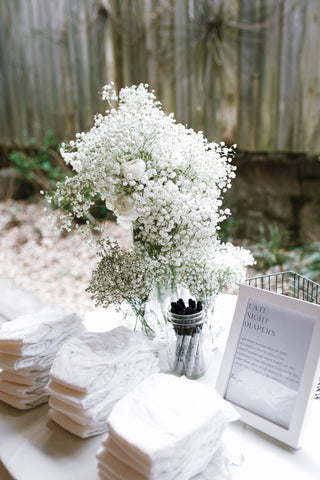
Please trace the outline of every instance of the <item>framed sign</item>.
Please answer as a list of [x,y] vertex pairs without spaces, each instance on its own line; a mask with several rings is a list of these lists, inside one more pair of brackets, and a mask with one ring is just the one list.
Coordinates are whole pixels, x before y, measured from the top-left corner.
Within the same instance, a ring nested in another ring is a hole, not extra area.
[[231,327],[216,386],[217,391],[237,409],[241,416],[240,420],[295,448],[299,447],[300,438],[310,405],[315,393],[317,383],[320,351],[320,306],[290,297],[246,285],[241,285]]

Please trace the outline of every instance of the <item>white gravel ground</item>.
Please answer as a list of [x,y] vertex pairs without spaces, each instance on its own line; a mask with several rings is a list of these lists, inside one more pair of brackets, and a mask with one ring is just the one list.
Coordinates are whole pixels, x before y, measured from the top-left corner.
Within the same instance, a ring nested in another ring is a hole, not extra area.
[[[69,311],[75,311],[81,313],[91,310],[95,307],[88,294],[85,290],[88,286],[92,270],[96,263],[96,255],[95,248],[88,246],[81,235],[77,233],[65,236],[55,229],[44,210],[44,204],[8,200],[0,203],[0,277],[11,278],[16,285],[33,293],[46,302],[59,305]],[[129,241],[128,233],[113,222],[106,222],[106,231],[125,248]]]

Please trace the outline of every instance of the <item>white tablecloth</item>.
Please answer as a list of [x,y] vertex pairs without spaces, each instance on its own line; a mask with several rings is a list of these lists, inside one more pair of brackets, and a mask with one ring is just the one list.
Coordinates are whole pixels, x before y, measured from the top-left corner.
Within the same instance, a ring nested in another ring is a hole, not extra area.
[[[19,411],[0,402],[0,459],[15,480],[98,480],[95,455],[101,443],[101,436],[83,440],[62,429],[47,417],[48,406],[44,405],[29,411]],[[312,407],[311,414],[300,450],[294,450],[240,422],[230,425],[226,433],[224,443],[229,454],[237,461],[243,457],[242,465],[232,466],[232,480],[276,480],[286,478],[293,480],[318,480],[320,476],[320,458],[319,443],[320,421],[320,400],[314,400]],[[229,326],[235,304],[235,297],[222,295],[217,303],[215,315],[224,317]],[[101,322],[101,316],[105,317],[105,312],[97,311],[87,317],[87,325],[93,330],[103,330],[114,326],[113,322]],[[213,384],[222,354],[220,349],[215,351],[209,371],[200,381]],[[209,467],[207,471],[197,477],[197,480],[218,480],[227,478],[222,474],[213,478]],[[0,480],[7,480],[6,474],[0,465]],[[220,340],[219,345],[224,344],[228,332],[227,328],[224,335]]]

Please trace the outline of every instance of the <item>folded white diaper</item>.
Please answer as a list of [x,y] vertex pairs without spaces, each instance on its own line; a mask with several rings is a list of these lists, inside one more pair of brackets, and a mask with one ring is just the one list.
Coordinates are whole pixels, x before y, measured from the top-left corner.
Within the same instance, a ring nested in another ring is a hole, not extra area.
[[44,340],[34,344],[12,343],[0,343],[0,353],[4,353],[4,354],[20,356],[25,355],[25,356],[30,355],[30,356],[37,355],[42,353],[50,346],[51,342],[50,340]]
[[23,316],[3,324],[0,330],[0,366],[3,370],[0,374],[0,399],[5,402],[15,407],[23,410],[37,406],[48,401],[49,395],[44,389],[49,377],[49,371],[56,353],[65,341],[78,334],[83,330],[82,320],[78,315],[66,313],[55,309],[44,309],[37,313]]
[[82,425],[75,422],[67,416],[56,410],[51,408],[48,413],[49,417],[53,420],[59,425],[66,430],[81,438],[86,438],[104,433],[106,430],[106,422],[97,423],[93,425]]
[[141,473],[145,470],[145,465],[142,459],[140,459],[136,456],[128,453],[124,445],[119,442],[114,441],[114,439],[109,435],[103,439],[102,445],[97,454],[98,466],[104,467],[108,474],[109,475],[116,475],[120,470],[125,469],[129,469],[133,472],[140,477],[147,478],[146,476]]
[[1,380],[0,381],[0,392],[4,392],[21,398],[27,398],[31,396],[29,395],[38,395],[38,393],[43,393],[44,389],[43,385],[33,386],[35,385],[29,386],[22,385],[15,383],[9,381]]
[[51,365],[55,354],[53,354],[46,356],[17,356],[5,354],[0,354],[0,368],[11,371],[26,369],[33,369],[33,371],[41,371]]
[[43,341],[57,338],[59,335],[71,332],[72,328],[79,325],[80,317],[74,313],[66,313],[59,309],[45,308],[34,314],[28,314],[17,318],[12,321],[4,323],[0,330],[0,345],[13,344],[35,344]]
[[[101,333],[87,332],[69,341],[61,348],[51,369],[50,376],[54,381],[62,384],[73,389],[88,393],[98,389],[113,381],[113,378],[119,368],[120,365],[128,369],[132,367],[131,356],[137,364],[140,359],[151,358],[149,353],[152,353],[152,344],[142,333],[133,331],[125,327],[121,326],[109,331]],[[88,358],[90,361],[90,368],[88,368]]]
[[85,332],[65,343],[57,353],[50,372],[50,378],[46,390],[50,396],[51,418],[58,421],[57,423],[78,436],[85,437],[101,433],[107,430],[106,421],[113,407],[118,400],[135,386],[149,375],[158,371],[158,361],[153,354],[153,345],[143,334],[133,331],[125,327],[118,327],[113,330],[101,333]]
[[43,392],[42,394],[38,395],[30,395],[28,398],[15,396],[4,392],[0,392],[0,400],[18,409],[22,410],[26,410],[34,408],[44,403],[47,403],[49,396]]
[[[236,420],[239,416],[232,406],[224,400],[210,386],[181,377],[158,373],[150,376],[126,395],[116,404],[108,418],[108,434],[104,439],[97,455],[99,477],[111,480],[126,478],[141,480],[187,480],[204,470],[208,465],[220,444],[222,434],[228,422]],[[119,472],[125,472],[123,476],[119,476]]]
[[142,475],[128,465],[119,461],[119,459],[108,451],[106,451],[103,456],[103,462],[98,461],[98,476],[103,480],[122,480],[126,479],[135,480],[148,480],[148,477]]
[[103,422],[105,423],[111,411],[117,400],[112,402],[108,401],[102,401],[98,403],[98,404],[86,409],[81,408],[72,406],[66,403],[51,396],[49,400],[49,406],[61,413],[67,416],[72,420],[82,425],[92,425]]
[[0,373],[0,380],[4,380],[9,382],[16,383],[21,385],[30,386],[46,385],[48,381],[49,377],[49,369],[48,369],[38,373],[30,373],[30,371],[28,375],[20,375],[21,372],[25,372],[24,370],[16,371],[13,373],[8,370],[2,370]]
[[90,393],[82,392],[60,384],[53,380],[49,376],[49,381],[46,387],[46,391],[53,397],[58,399],[69,405],[82,408],[83,409],[87,409],[101,401],[106,396],[108,389],[107,387],[103,387]]

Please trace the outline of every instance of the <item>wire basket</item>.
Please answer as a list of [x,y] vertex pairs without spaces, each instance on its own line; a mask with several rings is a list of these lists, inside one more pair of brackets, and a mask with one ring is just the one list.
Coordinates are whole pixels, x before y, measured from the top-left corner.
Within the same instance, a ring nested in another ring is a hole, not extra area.
[[[272,274],[258,276],[249,278],[246,281],[250,286],[271,291],[279,294],[288,296],[312,303],[320,304],[320,285],[317,283],[293,271],[285,271]],[[320,399],[320,377],[319,380],[316,391],[315,396],[316,399]]]
[[320,285],[293,271],[286,271],[277,273],[253,277],[246,280],[252,286],[295,298],[313,303],[320,304]]

